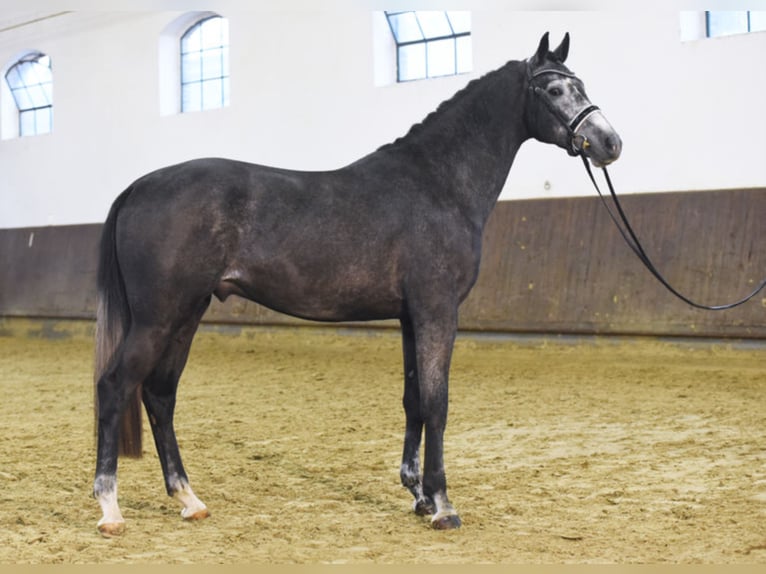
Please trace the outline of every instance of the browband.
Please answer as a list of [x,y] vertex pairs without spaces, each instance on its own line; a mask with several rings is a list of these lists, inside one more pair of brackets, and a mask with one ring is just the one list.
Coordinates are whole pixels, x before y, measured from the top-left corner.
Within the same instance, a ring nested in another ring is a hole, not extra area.
[[544,68],[528,75],[531,79],[547,73],[552,73],[564,76],[573,78],[577,78],[576,74],[555,69],[549,68]]

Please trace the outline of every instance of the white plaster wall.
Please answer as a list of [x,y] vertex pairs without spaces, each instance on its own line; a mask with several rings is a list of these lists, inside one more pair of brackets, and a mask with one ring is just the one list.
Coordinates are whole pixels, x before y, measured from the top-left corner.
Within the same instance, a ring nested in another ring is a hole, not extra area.
[[[678,11],[547,12],[490,10],[473,12],[474,74],[398,85],[386,85],[386,74],[374,69],[375,58],[385,51],[386,40],[375,36],[376,20],[370,10],[354,11],[264,10],[229,13],[231,44],[231,106],[225,109],[187,114],[168,114],[161,101],[160,37],[179,12],[75,12],[0,33],[0,68],[4,71],[21,51],[37,49],[51,56],[54,76],[54,127],[51,135],[0,140],[0,227],[102,222],[114,197],[134,179],[152,169],[191,158],[214,155],[297,169],[328,169],[342,166],[400,135],[472,79],[512,59],[523,59],[533,52],[543,31],[550,30],[554,43],[568,30],[572,35],[569,66],[585,80],[592,100],[600,105],[624,139],[624,155],[609,172],[624,193],[754,187],[766,187],[766,115],[762,106],[766,85],[766,33],[681,43]],[[530,141],[522,147],[503,194],[502,199],[592,194],[581,164],[557,148]],[[7,103],[8,94],[0,91],[0,107]]]

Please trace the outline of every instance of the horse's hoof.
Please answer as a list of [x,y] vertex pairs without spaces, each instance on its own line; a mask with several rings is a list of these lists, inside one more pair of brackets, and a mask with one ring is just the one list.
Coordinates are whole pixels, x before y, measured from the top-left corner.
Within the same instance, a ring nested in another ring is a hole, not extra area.
[[105,538],[110,538],[122,535],[125,531],[125,522],[115,522],[113,523],[104,523],[98,525],[98,529],[101,535]]
[[194,521],[206,519],[210,516],[210,511],[206,508],[197,511],[189,515],[182,515],[184,520],[189,521]]
[[421,516],[429,516],[433,515],[435,511],[435,507],[433,503],[429,501],[425,500],[416,500],[413,505],[413,509],[416,515]]
[[457,514],[451,514],[447,515],[440,516],[435,516],[432,520],[432,528],[439,530],[447,530],[460,528],[461,524],[461,520]]

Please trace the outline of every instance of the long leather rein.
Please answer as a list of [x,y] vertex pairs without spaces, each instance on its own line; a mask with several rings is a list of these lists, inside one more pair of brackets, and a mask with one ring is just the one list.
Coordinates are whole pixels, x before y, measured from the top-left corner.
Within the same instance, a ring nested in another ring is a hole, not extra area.
[[684,295],[672,286],[656,267],[647,254],[635,232],[631,226],[614,188],[606,166],[602,167],[608,188],[617,213],[612,209],[597,183],[588,160],[584,152],[589,145],[587,138],[577,133],[578,129],[585,123],[592,113],[599,110],[598,106],[592,105],[587,106],[572,119],[568,119],[554,104],[542,88],[533,85],[532,80],[536,77],[545,73],[553,73],[575,78],[574,74],[554,69],[544,69],[533,73],[528,70],[529,88],[546,106],[551,112],[566,128],[570,137],[570,155],[581,157],[587,173],[610,217],[628,246],[632,250],[647,269],[660,283],[674,295],[691,306],[699,309],[716,311],[730,309],[741,305],[752,299],[766,287],[766,279],[760,282],[756,288],[746,296],[734,302],[720,305],[708,305],[697,302]]

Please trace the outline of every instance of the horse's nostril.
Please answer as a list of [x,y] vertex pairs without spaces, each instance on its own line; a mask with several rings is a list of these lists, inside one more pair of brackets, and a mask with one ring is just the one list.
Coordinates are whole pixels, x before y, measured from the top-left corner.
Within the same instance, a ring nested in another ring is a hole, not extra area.
[[611,135],[606,138],[605,142],[605,146],[608,151],[615,156],[619,156],[621,149],[621,139],[617,136],[613,136]]

